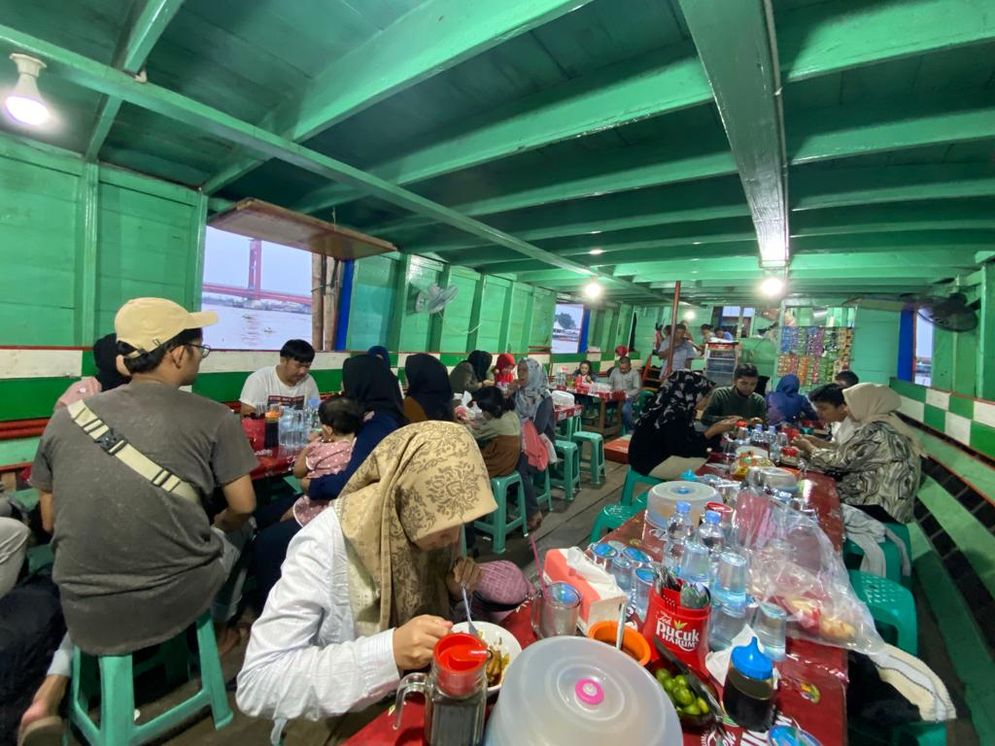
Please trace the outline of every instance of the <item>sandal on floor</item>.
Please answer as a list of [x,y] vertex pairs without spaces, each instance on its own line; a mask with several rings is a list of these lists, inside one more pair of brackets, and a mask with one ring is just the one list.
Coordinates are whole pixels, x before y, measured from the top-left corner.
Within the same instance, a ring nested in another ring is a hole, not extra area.
[[17,742],[17,746],[61,746],[64,732],[64,724],[62,718],[58,716],[46,716],[27,725],[20,734]]
[[538,511],[530,517],[527,521],[527,530],[530,532],[537,530],[541,525],[543,518],[541,511]]

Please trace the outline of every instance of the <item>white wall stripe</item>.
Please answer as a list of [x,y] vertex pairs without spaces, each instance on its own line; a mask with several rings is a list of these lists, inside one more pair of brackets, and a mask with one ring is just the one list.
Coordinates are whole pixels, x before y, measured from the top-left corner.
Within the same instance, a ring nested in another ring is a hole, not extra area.
[[966,445],[970,445],[971,425],[971,420],[965,417],[947,411],[945,422],[945,434]]
[[[270,351],[212,351],[210,356],[201,364],[201,373],[249,373],[269,365],[275,365],[280,361],[277,353]],[[330,370],[341,369],[350,354],[343,352],[318,352],[312,366],[312,370]]]
[[[84,350],[30,349],[2,349],[0,353],[0,379],[37,378],[72,377],[80,377]],[[84,352],[89,355],[89,351]]]
[[926,396],[926,403],[944,410],[949,410],[950,393],[933,389],[927,389]]
[[987,426],[995,428],[995,403],[984,402],[976,400],[974,406],[974,420]]
[[902,396],[901,397],[901,404],[899,411],[906,416],[918,422],[924,421],[924,403]]

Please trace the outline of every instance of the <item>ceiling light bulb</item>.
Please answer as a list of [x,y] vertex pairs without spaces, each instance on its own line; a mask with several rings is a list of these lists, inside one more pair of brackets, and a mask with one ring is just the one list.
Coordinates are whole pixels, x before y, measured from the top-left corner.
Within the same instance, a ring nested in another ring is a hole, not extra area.
[[37,79],[39,72],[47,66],[40,60],[20,53],[14,53],[9,56],[17,66],[19,76],[16,84],[4,101],[4,106],[9,115],[17,121],[32,126],[38,126],[47,122],[50,117],[50,112],[39,91],[37,84]]
[[761,292],[764,296],[772,298],[780,296],[784,292],[785,284],[781,278],[774,276],[767,276],[762,282],[760,288]]
[[601,284],[595,281],[593,281],[584,286],[584,295],[591,300],[595,300],[601,297],[603,290]]
[[589,251],[590,256],[591,255],[600,255],[604,253],[604,250],[600,248],[596,248]]
[[685,311],[682,317],[684,321],[691,321],[696,318],[696,314],[693,309],[689,309]]

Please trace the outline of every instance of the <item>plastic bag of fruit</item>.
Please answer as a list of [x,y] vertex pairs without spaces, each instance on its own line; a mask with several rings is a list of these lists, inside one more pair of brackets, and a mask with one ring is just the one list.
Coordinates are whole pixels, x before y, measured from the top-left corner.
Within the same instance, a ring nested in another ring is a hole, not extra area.
[[750,592],[760,601],[766,600],[780,605],[788,614],[788,635],[869,654],[882,650],[884,643],[877,631],[868,609],[854,594],[842,557],[814,519],[791,510],[779,527],[778,536],[751,551]]

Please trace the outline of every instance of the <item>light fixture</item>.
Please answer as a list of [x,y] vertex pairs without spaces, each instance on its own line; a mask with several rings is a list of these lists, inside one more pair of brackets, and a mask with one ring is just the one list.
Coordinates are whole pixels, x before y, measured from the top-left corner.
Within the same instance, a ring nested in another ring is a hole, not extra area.
[[760,286],[760,290],[763,295],[770,298],[778,297],[782,295],[785,288],[785,284],[784,280],[776,276],[768,276],[763,279]]
[[696,312],[692,309],[687,309],[683,314],[682,318],[686,321],[693,321],[696,317]]
[[583,292],[586,297],[591,300],[596,300],[601,297],[603,290],[602,285],[596,281],[593,281],[584,286]]
[[604,253],[604,250],[600,248],[594,248],[596,249],[591,249],[588,253],[595,256],[600,255]]
[[17,121],[32,126],[41,126],[50,119],[50,112],[39,91],[37,84],[38,75],[46,66],[41,60],[19,53],[12,53],[9,58],[16,64],[19,76],[16,84],[4,100],[4,107],[10,116]]

